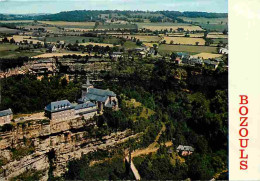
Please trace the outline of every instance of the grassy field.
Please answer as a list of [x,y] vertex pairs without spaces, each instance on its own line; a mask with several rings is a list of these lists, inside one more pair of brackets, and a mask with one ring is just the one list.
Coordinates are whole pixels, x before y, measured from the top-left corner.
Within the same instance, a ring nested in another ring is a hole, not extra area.
[[221,42],[222,40],[222,42],[227,44],[228,43],[228,39],[212,39],[215,45],[216,44],[217,44]]
[[141,103],[136,101],[135,99],[131,99],[130,101],[126,101],[126,103],[128,107],[132,107],[136,108],[138,107],[142,107],[142,108],[139,115],[133,115],[132,118],[133,121],[136,121],[137,118],[145,118],[147,119],[155,113],[154,111],[148,108],[144,107]]
[[200,24],[200,26],[204,29],[208,31],[209,31],[213,32],[211,31],[223,32],[225,29],[228,30],[228,25],[224,24],[220,25],[222,24]]
[[169,54],[173,52],[185,52],[194,54],[199,53],[203,53],[201,52],[208,53],[217,53],[217,47],[201,46],[197,46],[181,45],[167,45],[163,44],[159,46],[159,53],[163,55],[165,54]]
[[5,27],[0,27],[0,33],[9,33],[14,34],[18,32],[19,32],[19,30],[7,28]]
[[25,56],[29,57],[36,56],[42,53],[39,52],[37,52],[23,51],[19,52],[21,51],[0,51],[0,58],[12,58],[25,57]]
[[164,40],[166,40],[167,45],[168,44],[172,43],[170,42],[173,41],[173,44],[188,45],[196,45],[197,42],[199,46],[200,45],[205,45],[205,40],[202,38],[196,38],[180,37],[164,37],[163,41]]
[[132,49],[140,47],[141,46],[137,46],[135,42],[130,41],[126,41],[123,46],[124,48],[128,49]]
[[158,47],[158,43],[148,43],[144,43],[142,44],[149,47],[153,47],[154,44],[156,44]]
[[111,30],[115,29],[113,30],[122,29],[137,29],[137,26],[134,24],[114,24],[113,23],[109,24],[99,25],[94,29],[99,30]]
[[18,51],[16,50],[20,47],[19,46],[11,44],[0,44],[0,58],[15,58],[25,56],[31,57],[32,56],[39,55],[40,53],[40,52],[24,51]]
[[120,39],[119,39],[115,37],[108,37],[104,39],[103,39],[102,43],[113,44],[120,44]]
[[0,52],[5,51],[13,51],[19,48],[19,46],[18,45],[10,44],[0,44]]
[[225,24],[228,22],[228,18],[202,18],[204,17],[196,18],[180,17],[178,18],[180,18],[187,22],[194,23],[203,24],[207,24],[209,21],[209,24],[221,24],[221,21],[224,25]]
[[0,23],[31,23],[34,21],[32,20],[12,20],[8,21],[0,21]]
[[95,22],[74,22],[58,21],[39,21],[40,23],[49,25],[61,27],[66,28],[84,28],[89,29],[94,28],[95,24]]
[[174,31],[178,29],[179,28],[183,28],[186,32],[187,30],[192,31],[203,31],[203,29],[198,26],[190,25],[186,24],[170,23],[136,23],[138,24],[138,28],[141,29],[145,28],[146,29],[150,29],[148,30],[154,31],[158,30],[159,31],[167,29],[169,32],[172,29]]

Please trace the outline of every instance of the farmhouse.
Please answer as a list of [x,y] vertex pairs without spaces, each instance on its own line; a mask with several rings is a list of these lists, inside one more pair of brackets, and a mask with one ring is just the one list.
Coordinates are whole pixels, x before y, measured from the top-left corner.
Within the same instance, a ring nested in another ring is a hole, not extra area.
[[186,156],[190,155],[194,152],[194,148],[190,146],[187,146],[179,145],[176,150],[178,153],[180,152],[182,156]]
[[117,110],[118,108],[118,100],[115,93],[114,92],[109,90],[105,90],[94,88],[92,84],[91,85],[88,78],[86,84],[83,84],[82,89],[82,96],[80,100],[77,102],[81,103],[85,101],[91,101],[95,103],[97,105],[98,109],[99,112],[102,113],[104,107],[113,108],[111,109]]
[[9,107],[9,109],[1,111],[0,112],[0,126],[4,125],[5,124],[11,123],[11,121],[13,118],[13,113],[11,109]]

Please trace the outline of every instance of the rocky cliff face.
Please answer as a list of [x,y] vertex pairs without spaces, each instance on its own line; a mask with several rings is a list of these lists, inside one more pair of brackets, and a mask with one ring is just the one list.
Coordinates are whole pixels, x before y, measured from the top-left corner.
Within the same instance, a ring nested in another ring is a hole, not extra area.
[[0,169],[0,180],[8,180],[25,172],[32,169],[39,170],[43,172],[42,180],[47,180],[50,167],[52,167],[54,177],[55,176],[61,176],[66,170],[68,162],[73,159],[79,158],[83,155],[98,149],[104,149],[115,146],[117,143],[122,142],[133,136],[130,131],[118,132],[105,136],[100,139],[96,138],[93,133],[95,132],[95,124],[94,122],[78,119],[73,120],[69,120],[56,123],[52,123],[47,120],[39,120],[16,124],[12,130],[0,134],[0,163],[2,166]]

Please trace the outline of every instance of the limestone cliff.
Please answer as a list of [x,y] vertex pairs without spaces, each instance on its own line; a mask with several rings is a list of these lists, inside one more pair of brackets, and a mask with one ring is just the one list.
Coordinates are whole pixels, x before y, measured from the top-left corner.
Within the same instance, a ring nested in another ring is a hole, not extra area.
[[103,136],[101,140],[92,135],[95,130],[95,122],[89,120],[87,121],[80,119],[71,120],[63,121],[56,123],[52,123],[48,120],[39,120],[15,124],[11,131],[1,132],[0,135],[0,159],[1,163],[0,174],[0,180],[8,180],[11,178],[19,175],[26,171],[34,169],[43,171],[44,175],[41,180],[47,180],[50,166],[53,168],[53,176],[61,176],[66,170],[68,162],[73,159],[79,158],[83,155],[98,149],[104,149],[115,146],[117,143],[125,141],[132,136],[131,131],[118,132],[110,135]]

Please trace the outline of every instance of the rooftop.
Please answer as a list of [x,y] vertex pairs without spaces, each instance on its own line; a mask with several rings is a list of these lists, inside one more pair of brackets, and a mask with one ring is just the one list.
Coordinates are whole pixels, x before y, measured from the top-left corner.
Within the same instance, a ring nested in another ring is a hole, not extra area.
[[83,109],[86,108],[95,107],[96,105],[94,103],[90,102],[85,102],[87,103],[79,104],[75,105],[75,110]]
[[0,117],[1,117],[13,114],[12,110],[9,108],[10,109],[0,111]]
[[46,111],[55,112],[66,110],[74,108],[74,106],[72,106],[72,104],[67,100],[62,100],[60,101],[52,102],[45,107],[45,109]]

